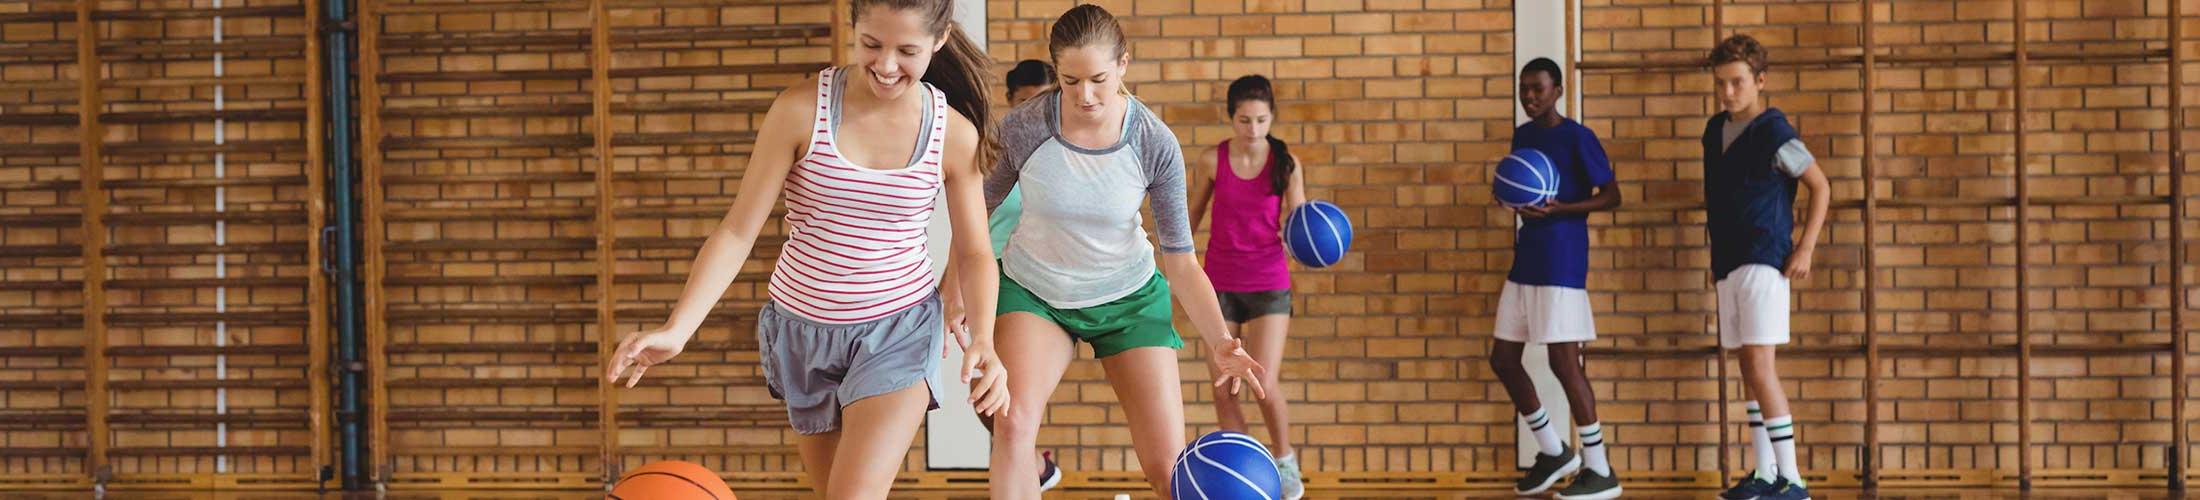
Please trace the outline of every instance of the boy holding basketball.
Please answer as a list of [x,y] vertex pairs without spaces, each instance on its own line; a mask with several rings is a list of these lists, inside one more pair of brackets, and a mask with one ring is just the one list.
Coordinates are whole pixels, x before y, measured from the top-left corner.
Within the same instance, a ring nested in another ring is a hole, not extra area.
[[[1789,342],[1789,280],[1807,279],[1829,202],[1828,180],[1781,111],[1765,107],[1760,98],[1769,57],[1762,44],[1745,34],[1723,40],[1710,54],[1717,99],[1722,112],[1710,118],[1703,133],[1705,198],[1722,348],[1738,352],[1745,386],[1756,470],[1721,495],[1723,499],[1804,500],[1810,498],[1796,459],[1793,418],[1774,363],[1776,346]],[[1790,240],[1798,179],[1809,187],[1810,209],[1798,243]]]
[[[1576,475],[1573,483],[1558,493],[1560,499],[1615,499],[1622,490],[1610,466],[1593,395],[1580,354],[1580,345],[1596,337],[1586,283],[1588,241],[1587,214],[1619,207],[1622,198],[1605,152],[1593,130],[1557,112],[1556,103],[1564,95],[1562,69],[1551,59],[1537,58],[1524,65],[1518,82],[1519,100],[1530,121],[1517,127],[1511,145],[1513,150],[1534,149],[1548,157],[1557,175],[1556,193],[1545,203],[1514,209],[1520,218],[1513,265],[1499,299],[1490,361],[1521,417],[1532,430],[1542,453],[1516,486],[1518,495],[1538,495],[1569,475]],[[1521,358],[1528,343],[1546,344],[1551,368],[1567,395],[1581,446],[1579,451],[1566,446],[1544,409]]]

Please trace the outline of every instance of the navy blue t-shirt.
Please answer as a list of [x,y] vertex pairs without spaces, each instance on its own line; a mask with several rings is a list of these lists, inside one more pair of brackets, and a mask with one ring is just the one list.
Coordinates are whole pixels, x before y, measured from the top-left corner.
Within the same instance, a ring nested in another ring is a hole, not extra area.
[[[1523,218],[1517,233],[1513,265],[1507,280],[1523,285],[1585,288],[1588,265],[1588,232],[1585,213],[1547,217],[1540,219]],[[1568,117],[1560,125],[1546,128],[1530,122],[1516,128],[1511,145],[1513,149],[1531,148],[1542,152],[1551,159],[1559,177],[1557,200],[1570,203],[1589,199],[1596,187],[1612,182],[1615,176],[1600,141],[1592,130]]]

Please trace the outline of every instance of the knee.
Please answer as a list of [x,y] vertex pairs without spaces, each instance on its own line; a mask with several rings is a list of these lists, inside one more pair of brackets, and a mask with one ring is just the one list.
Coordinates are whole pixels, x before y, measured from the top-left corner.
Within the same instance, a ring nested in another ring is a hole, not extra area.
[[1034,445],[1043,420],[1044,407],[1013,404],[1009,408],[992,417],[994,435],[997,441],[1003,441],[1012,445]]
[[1489,359],[1490,367],[1501,376],[1511,376],[1525,373],[1525,368],[1519,355],[1506,355],[1506,353],[1493,351]]

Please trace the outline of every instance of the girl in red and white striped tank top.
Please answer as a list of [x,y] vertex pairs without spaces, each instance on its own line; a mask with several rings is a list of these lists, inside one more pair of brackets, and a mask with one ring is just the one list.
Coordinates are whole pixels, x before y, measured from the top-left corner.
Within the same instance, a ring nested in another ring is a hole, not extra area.
[[[992,165],[991,117],[985,78],[988,59],[952,24],[952,0],[854,0],[851,7],[857,39],[852,65],[820,71],[816,83],[787,89],[776,98],[762,123],[733,207],[705,242],[670,318],[658,329],[627,334],[605,368],[609,379],[627,376],[630,388],[648,368],[677,356],[739,272],[782,193],[787,237],[769,280],[769,300],[755,318],[766,389],[786,403],[790,423],[802,437],[798,447],[820,495],[836,498],[884,498],[894,479],[894,468],[865,465],[901,462],[927,408],[937,408],[938,364],[949,337],[925,230],[943,194],[951,221],[954,270],[968,316],[967,331],[953,337],[963,343],[962,382],[972,385],[970,403],[980,414],[991,415],[1008,406],[1006,374],[993,350],[992,331],[999,278],[988,235],[980,166]],[[860,402],[867,410],[842,413]],[[857,434],[841,441],[841,428]]]
[[927,84],[929,111],[912,160],[895,168],[874,168],[857,164],[839,153],[835,131],[840,122],[834,107],[842,93],[834,87],[836,69],[826,69],[818,79],[817,123],[810,135],[809,153],[794,165],[785,188],[789,236],[769,282],[770,295],[775,304],[805,318],[824,323],[859,323],[891,315],[927,299],[937,283],[929,271],[932,265],[925,247],[927,229],[941,185],[942,141],[948,119],[944,94]]

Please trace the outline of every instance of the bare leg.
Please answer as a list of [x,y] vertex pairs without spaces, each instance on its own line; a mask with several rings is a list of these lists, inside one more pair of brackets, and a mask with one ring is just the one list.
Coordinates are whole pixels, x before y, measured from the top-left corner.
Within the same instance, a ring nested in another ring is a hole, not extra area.
[[1058,326],[1036,315],[1018,312],[1000,316],[995,337],[995,348],[1009,374],[1010,407],[993,419],[995,427],[992,437],[990,496],[995,499],[1034,500],[1040,498],[1038,474],[1040,465],[1036,455],[1036,442],[1050,396],[1062,377],[1074,354],[1074,345],[1069,335]]

